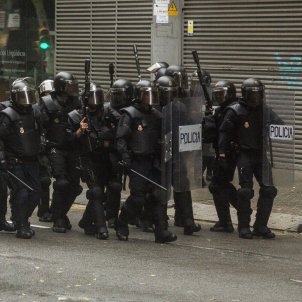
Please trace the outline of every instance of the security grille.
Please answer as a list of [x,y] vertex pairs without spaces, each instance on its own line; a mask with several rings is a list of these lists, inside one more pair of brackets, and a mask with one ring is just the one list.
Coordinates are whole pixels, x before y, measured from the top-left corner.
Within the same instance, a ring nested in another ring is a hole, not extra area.
[[[295,142],[295,154],[296,168],[302,169],[302,39],[302,2],[298,0],[239,0],[235,1],[225,0],[184,0],[184,7],[183,58],[183,63],[191,73],[195,68],[191,52],[196,49],[198,51],[202,66],[210,72],[214,82],[220,79],[228,79],[234,81],[239,91],[240,86],[243,80],[249,77],[254,77],[262,79],[267,89],[279,90],[281,94],[289,90],[293,90],[296,96],[295,105],[295,125],[296,129]],[[194,37],[187,36],[187,20],[194,20]],[[280,147],[280,152],[275,156],[280,157],[287,152]]]

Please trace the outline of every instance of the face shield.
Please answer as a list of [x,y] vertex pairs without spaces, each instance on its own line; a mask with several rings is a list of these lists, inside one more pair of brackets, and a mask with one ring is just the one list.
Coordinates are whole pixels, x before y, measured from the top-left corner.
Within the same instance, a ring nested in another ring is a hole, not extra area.
[[40,97],[47,95],[54,91],[54,84],[53,80],[45,80],[47,81],[42,82],[39,87],[39,93]]
[[79,89],[77,80],[66,80],[65,83],[65,87],[64,92],[69,96],[74,97],[78,97],[79,93]]
[[177,96],[177,87],[160,87],[162,86],[158,87],[159,97],[159,101],[161,106],[164,106],[173,101]]
[[227,96],[228,88],[226,87],[215,87],[212,92],[212,98],[213,104],[218,105],[218,106],[222,104],[227,100]]
[[256,107],[262,104],[263,103],[264,95],[264,91],[263,87],[246,87],[245,90],[244,95],[242,95],[243,99],[249,107]]
[[35,90],[31,89],[25,89],[21,91],[17,91],[15,94],[15,102],[18,106],[27,107],[31,106],[31,105],[36,103],[36,99]]
[[112,88],[110,89],[111,99],[111,106],[116,109],[122,108],[128,104],[128,97],[125,88]]
[[96,91],[90,91],[89,94],[87,102],[87,106],[91,108],[95,108],[103,106],[104,102],[104,95],[102,90],[98,90]]
[[140,91],[139,99],[142,105],[145,106],[155,106],[159,105],[159,100],[158,91],[156,88],[152,87],[142,87],[138,90]]

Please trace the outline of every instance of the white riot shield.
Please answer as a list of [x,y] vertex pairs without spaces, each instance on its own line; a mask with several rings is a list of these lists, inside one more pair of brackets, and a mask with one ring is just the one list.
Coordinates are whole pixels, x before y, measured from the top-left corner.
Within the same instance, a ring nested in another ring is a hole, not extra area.
[[172,183],[174,191],[179,192],[183,192],[193,190],[202,187],[202,123],[203,115],[202,111],[203,105],[203,97],[188,97],[184,98],[179,98],[174,100],[172,104],[172,114],[173,118],[172,127],[173,131],[172,148],[173,152],[172,163]]
[[264,150],[263,163],[263,181],[264,185],[273,185],[277,187],[285,187],[289,188],[294,186],[294,169],[295,143],[294,139],[295,129],[295,101],[294,92],[291,90],[282,91],[272,90],[266,91],[266,101],[263,108],[263,126],[264,131],[263,138],[263,146]]
[[167,191],[163,190],[161,192],[161,199],[163,203],[167,202],[170,198],[171,194],[172,176],[172,103],[170,103],[163,107],[162,108],[162,146],[161,155],[162,153],[161,160],[161,185],[167,189]]

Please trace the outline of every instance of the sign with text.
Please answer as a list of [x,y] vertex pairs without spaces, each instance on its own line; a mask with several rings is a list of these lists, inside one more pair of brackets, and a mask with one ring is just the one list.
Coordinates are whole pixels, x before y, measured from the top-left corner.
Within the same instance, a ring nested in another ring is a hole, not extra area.
[[281,140],[292,141],[294,138],[294,130],[293,126],[289,125],[270,125],[270,138],[273,140]]
[[197,124],[193,125],[179,126],[179,152],[192,151],[197,150],[201,150],[202,148],[202,131],[201,124]]

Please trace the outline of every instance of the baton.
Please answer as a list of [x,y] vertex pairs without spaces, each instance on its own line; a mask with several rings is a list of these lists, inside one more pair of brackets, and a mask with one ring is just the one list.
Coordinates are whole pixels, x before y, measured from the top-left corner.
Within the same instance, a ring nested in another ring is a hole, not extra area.
[[112,63],[109,64],[109,69],[110,83],[110,89],[113,85],[113,78],[115,70],[114,69],[114,64]]
[[14,174],[8,170],[5,170],[5,172],[6,172],[15,179],[20,182],[20,183],[31,191],[33,192],[35,190],[19,178]]
[[135,58],[136,65],[138,76],[139,81],[141,81],[140,66],[139,60],[137,47],[135,43],[133,46],[133,50]]
[[[133,169],[130,169],[128,170],[134,173],[144,179],[158,187],[162,189],[163,190],[167,191],[167,188],[166,188],[155,182],[143,175]],[[124,165],[122,165],[124,164],[120,162],[118,163],[122,166],[126,166]]]

